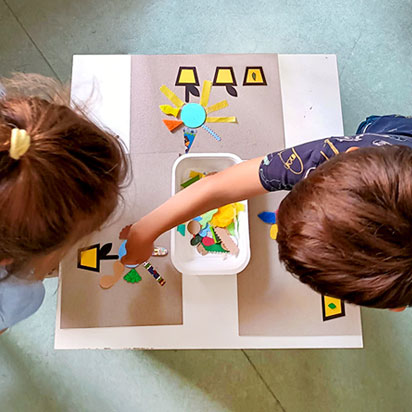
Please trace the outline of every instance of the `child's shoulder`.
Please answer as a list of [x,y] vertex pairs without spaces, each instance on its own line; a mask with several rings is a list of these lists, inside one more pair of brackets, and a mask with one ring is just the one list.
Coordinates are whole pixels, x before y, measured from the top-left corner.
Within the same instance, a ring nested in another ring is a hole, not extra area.
[[377,115],[370,116],[363,121],[358,127],[356,134],[372,133],[383,134],[395,135],[408,137],[412,137],[412,116],[406,116],[398,115],[392,114],[394,115],[375,116]]
[[25,319],[37,311],[43,301],[45,294],[45,289],[43,284],[40,280],[35,282],[19,278],[12,275],[8,277],[4,278],[7,274],[4,269],[0,269],[0,330],[8,328]]

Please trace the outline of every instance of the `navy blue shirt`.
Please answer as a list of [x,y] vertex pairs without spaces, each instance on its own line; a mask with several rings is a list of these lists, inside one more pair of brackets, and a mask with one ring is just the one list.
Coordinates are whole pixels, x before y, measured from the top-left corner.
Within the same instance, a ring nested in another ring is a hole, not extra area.
[[389,116],[372,116],[367,119],[358,127],[357,134],[353,136],[333,137],[310,142],[267,155],[261,163],[259,170],[260,180],[264,188],[269,191],[284,190],[291,190],[293,186],[324,162],[340,153],[343,153],[354,147],[378,147],[386,145],[404,145],[412,148],[412,118],[395,115]]

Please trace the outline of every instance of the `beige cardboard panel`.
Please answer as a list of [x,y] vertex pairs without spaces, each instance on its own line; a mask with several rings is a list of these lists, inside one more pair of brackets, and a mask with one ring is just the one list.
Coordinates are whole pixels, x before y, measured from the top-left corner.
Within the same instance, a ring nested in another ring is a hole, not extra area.
[[[77,248],[63,261],[62,272],[61,328],[77,328],[119,326],[174,325],[182,324],[182,277],[174,268],[170,261],[170,257],[153,257],[149,260],[167,283],[161,287],[143,267],[136,268],[143,280],[136,284],[130,284],[121,279],[110,289],[104,290],[99,287],[99,278],[105,274],[111,274],[113,261],[102,261],[100,273],[77,269]],[[178,156],[177,152],[167,154],[131,155],[134,180],[125,192],[125,201],[113,223],[101,231],[82,241],[82,246],[113,242],[112,254],[117,254],[121,242],[117,237],[122,227],[135,221],[166,200],[170,196],[172,164]],[[170,233],[166,233],[157,240],[156,244],[163,246],[170,250]]]
[[238,277],[239,329],[239,335],[258,336],[326,336],[357,335],[361,333],[360,317],[353,310],[353,306],[345,304],[346,316],[329,320],[324,322],[322,316],[321,296],[296,279],[283,268],[278,259],[278,251],[276,241],[270,238],[270,225],[261,221],[257,215],[263,211],[276,211],[282,199],[288,192],[278,192],[264,195],[249,201],[250,242],[251,246],[251,259],[248,266]]
[[[176,119],[161,112],[159,105],[171,103],[159,89],[164,84],[182,100],[185,101],[185,86],[175,86],[179,66],[196,66],[201,90],[205,79],[213,82],[216,66],[228,66],[233,67],[236,79],[238,97],[231,97],[223,86],[212,86],[208,106],[224,100],[228,101],[228,107],[210,114],[212,116],[236,116],[238,123],[205,123],[223,139],[219,143],[205,129],[199,128],[190,152],[227,152],[234,153],[245,159],[256,157],[283,147],[283,122],[277,54],[242,54],[237,55],[212,55],[132,56],[132,114],[131,119],[132,141],[132,151],[136,153],[173,152],[184,153],[185,148],[182,127],[171,133],[163,123],[162,119]],[[242,86],[246,66],[262,66],[268,86]],[[199,103],[200,98],[190,95],[190,103]]]

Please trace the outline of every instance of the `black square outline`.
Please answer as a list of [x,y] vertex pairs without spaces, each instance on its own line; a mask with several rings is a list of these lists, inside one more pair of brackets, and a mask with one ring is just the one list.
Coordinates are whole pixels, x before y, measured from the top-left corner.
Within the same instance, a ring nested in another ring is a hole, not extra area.
[[[100,272],[100,255],[99,257],[100,251],[100,244],[96,244],[82,248],[78,250],[78,262],[77,267],[80,269],[96,272]],[[97,250],[97,255],[96,253],[97,259],[96,269],[90,267],[81,265],[81,253],[88,250],[94,249],[95,247]]]
[[[245,69],[245,73],[244,77],[243,86],[262,86],[267,85],[267,84],[263,68],[262,66],[247,66]],[[246,83],[247,76],[248,72],[249,69],[256,70],[260,70],[262,77],[262,83]]]
[[337,318],[343,317],[346,315],[345,312],[345,308],[344,301],[341,300],[341,306],[342,310],[341,313],[327,317],[326,316],[325,299],[324,299],[326,295],[321,294],[322,309],[322,313],[323,321],[326,321],[331,320]]
[[[178,70],[178,72],[177,77],[175,82],[175,86],[189,86],[187,85],[200,86],[198,78],[197,69],[195,66],[180,66]],[[178,81],[182,71],[182,70],[186,69],[193,70],[194,75],[196,83],[179,83]]]

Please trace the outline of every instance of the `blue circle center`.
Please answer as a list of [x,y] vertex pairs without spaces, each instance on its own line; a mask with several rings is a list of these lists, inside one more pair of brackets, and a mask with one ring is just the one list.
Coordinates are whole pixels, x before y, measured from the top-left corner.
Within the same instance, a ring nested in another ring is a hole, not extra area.
[[190,103],[185,105],[184,105],[181,111],[181,119],[186,126],[192,128],[197,128],[203,125],[206,119],[206,113],[204,108],[200,104],[194,103]]

